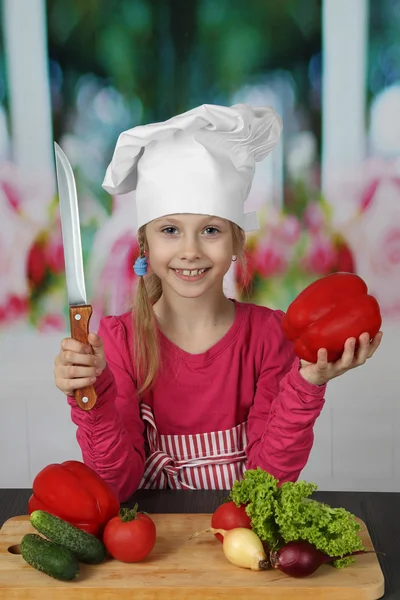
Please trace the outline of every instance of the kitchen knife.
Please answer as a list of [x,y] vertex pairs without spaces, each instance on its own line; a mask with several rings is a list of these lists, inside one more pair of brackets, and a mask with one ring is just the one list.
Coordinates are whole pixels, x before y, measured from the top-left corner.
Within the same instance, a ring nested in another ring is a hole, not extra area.
[[[72,168],[65,154],[56,142],[54,143],[55,151],[57,180],[64,252],[65,267],[70,321],[71,337],[89,346],[88,340],[89,324],[92,313],[92,306],[87,303],[83,264],[78,204],[75,180]],[[85,410],[90,410],[96,404],[97,396],[93,385],[75,390],[74,397],[79,407]]]

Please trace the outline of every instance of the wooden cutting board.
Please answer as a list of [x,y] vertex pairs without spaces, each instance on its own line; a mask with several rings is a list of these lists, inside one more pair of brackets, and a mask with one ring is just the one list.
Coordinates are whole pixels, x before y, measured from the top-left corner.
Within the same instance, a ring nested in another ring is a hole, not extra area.
[[[6,522],[0,531],[0,600],[205,600],[209,599],[228,600],[273,600],[374,600],[382,597],[384,590],[384,580],[376,554],[358,555],[354,564],[342,570],[338,570],[329,565],[323,566],[312,576],[302,579],[291,578],[275,570],[256,572],[236,567],[227,561],[222,550],[222,546],[210,533],[190,540],[191,533],[210,527],[210,514],[157,514],[152,516],[157,526],[157,542],[151,554],[142,563],[126,564],[109,558],[101,564],[92,566],[81,564],[80,574],[74,582],[60,582],[34,569],[24,561],[19,553],[19,544],[24,534],[34,531],[27,516],[13,517]],[[374,549],[364,523],[360,521],[364,529],[360,534],[366,549]]]

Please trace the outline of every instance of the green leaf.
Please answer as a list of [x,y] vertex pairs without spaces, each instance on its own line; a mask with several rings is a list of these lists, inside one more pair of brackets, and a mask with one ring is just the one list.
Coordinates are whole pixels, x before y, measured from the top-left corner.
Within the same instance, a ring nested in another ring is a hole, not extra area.
[[[231,491],[230,497],[237,505],[245,504],[247,513],[251,519],[251,524],[255,533],[272,547],[283,540],[284,543],[300,539],[312,543],[319,550],[330,556],[342,556],[364,548],[358,533],[361,528],[354,515],[343,508],[333,508],[309,497],[318,489],[316,484],[300,480],[296,482],[285,482],[278,488],[278,480],[261,468],[246,471],[242,480],[236,481]],[[354,561],[353,557],[334,561],[334,567],[342,568]]]

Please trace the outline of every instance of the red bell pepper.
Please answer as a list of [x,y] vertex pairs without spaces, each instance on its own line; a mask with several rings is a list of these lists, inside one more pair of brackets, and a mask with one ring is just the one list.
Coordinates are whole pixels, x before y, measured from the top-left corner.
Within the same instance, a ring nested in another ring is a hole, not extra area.
[[360,277],[352,273],[339,272],[326,276],[312,283],[300,293],[290,305],[282,320],[282,327],[286,338],[294,342],[294,351],[300,358],[313,363],[317,363],[317,353],[320,348],[325,348],[328,352],[328,360],[332,362],[338,360],[343,353],[345,341],[351,337],[355,337],[357,348],[359,336],[364,332],[368,332],[371,339],[379,332],[382,322],[379,305],[376,299],[368,293],[367,285]]
[[33,482],[33,492],[28,503],[28,510],[29,514],[38,509],[46,511],[64,520],[77,527],[101,538],[105,526],[110,519],[119,513],[120,504],[116,496],[103,479],[93,470],[82,462],[71,460],[58,464],[51,464],[42,469],[36,476]]

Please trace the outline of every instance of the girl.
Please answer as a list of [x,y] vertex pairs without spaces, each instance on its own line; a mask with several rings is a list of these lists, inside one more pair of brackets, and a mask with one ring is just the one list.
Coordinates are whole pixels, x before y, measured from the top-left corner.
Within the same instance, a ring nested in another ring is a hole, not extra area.
[[[324,405],[324,395],[327,381],[365,362],[380,345],[381,332],[371,341],[366,331],[355,354],[355,339],[348,339],[341,360],[328,364],[326,349],[320,349],[316,365],[298,359],[280,329],[283,312],[227,298],[223,292],[223,279],[233,260],[243,261],[245,232],[256,227],[255,214],[244,214],[244,203],[251,187],[256,161],[263,160],[278,142],[283,125],[273,109],[238,105],[228,108],[206,104],[162,123],[136,127],[121,134],[102,186],[113,195],[135,190],[140,256],[134,267],[139,279],[135,305],[130,313],[102,318],[98,334],[89,333],[90,348],[70,338],[64,339],[55,362],[55,385],[67,395],[84,462],[93,468],[116,491],[121,501],[127,500],[138,488],[229,489],[247,468],[261,467],[283,482],[296,480],[306,463],[313,443],[313,426]],[[93,382],[99,399],[92,411],[81,411],[73,399],[73,391]],[[146,274],[149,260],[151,272]]]

